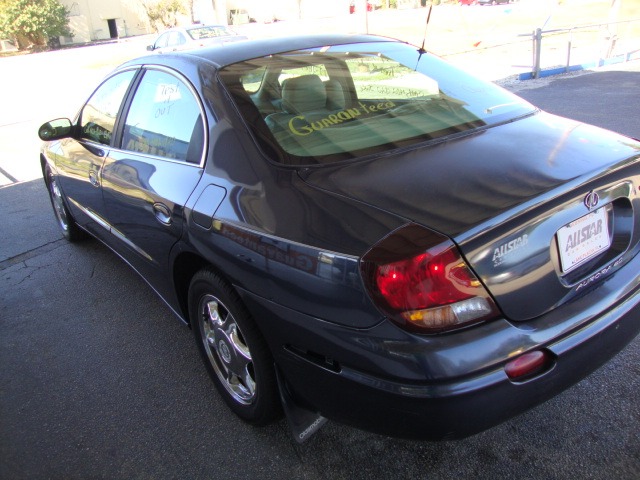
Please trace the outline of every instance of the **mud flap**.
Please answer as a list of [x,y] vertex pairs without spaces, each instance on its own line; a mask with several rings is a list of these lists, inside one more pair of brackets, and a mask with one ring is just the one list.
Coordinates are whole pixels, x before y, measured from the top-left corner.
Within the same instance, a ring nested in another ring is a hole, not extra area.
[[276,365],[275,368],[279,391],[284,411],[292,434],[297,443],[301,444],[307,441],[327,422],[326,418],[322,417],[319,413],[311,411],[297,404],[289,393],[284,379]]

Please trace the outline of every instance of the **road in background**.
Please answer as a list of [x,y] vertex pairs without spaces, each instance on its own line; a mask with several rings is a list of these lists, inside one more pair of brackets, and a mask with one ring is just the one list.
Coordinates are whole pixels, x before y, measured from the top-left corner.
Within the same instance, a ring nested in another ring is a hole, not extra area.
[[[640,337],[608,364],[560,396],[496,428],[462,441],[435,443],[403,441],[362,432],[329,421],[305,446],[293,443],[283,420],[261,429],[248,426],[230,413],[215,391],[200,360],[190,331],[182,326],[139,277],[107,249],[94,240],[72,245],[61,239],[41,178],[0,187],[0,432],[0,479],[174,478],[205,479],[360,479],[383,478],[424,479],[640,479]],[[639,65],[627,65],[614,70],[510,84],[522,96],[552,112],[578,118],[640,138],[637,86],[640,82]],[[75,94],[69,84],[64,94]],[[48,112],[54,105],[41,105]],[[52,102],[63,103],[52,94]]]
[[612,130],[640,140],[640,60],[628,63],[599,69],[597,74],[590,72],[579,72],[541,79],[519,82],[509,81],[503,82],[504,86],[546,111]]

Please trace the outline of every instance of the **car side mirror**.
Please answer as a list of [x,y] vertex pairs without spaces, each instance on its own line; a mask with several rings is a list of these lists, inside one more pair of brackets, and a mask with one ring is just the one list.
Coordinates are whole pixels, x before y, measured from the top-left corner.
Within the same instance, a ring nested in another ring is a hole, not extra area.
[[146,49],[149,51],[154,51],[155,47],[154,49],[154,45],[147,45]]
[[57,140],[72,136],[73,132],[73,125],[70,119],[64,118],[60,118],[48,122],[44,124],[39,128],[38,133],[39,138],[44,141],[50,141]]

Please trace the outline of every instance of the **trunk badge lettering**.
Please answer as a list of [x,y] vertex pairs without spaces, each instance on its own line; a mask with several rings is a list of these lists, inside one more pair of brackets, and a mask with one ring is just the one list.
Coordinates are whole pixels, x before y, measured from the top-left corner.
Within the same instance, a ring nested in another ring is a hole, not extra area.
[[590,285],[592,283],[603,278],[624,262],[624,258],[619,258],[619,259],[605,267],[581,282],[575,287],[575,293],[579,292],[583,288]]
[[499,266],[505,261],[507,257],[512,255],[514,253],[519,249],[526,246],[528,243],[528,234],[524,234],[501,245],[494,249],[492,261],[493,261],[494,268]]

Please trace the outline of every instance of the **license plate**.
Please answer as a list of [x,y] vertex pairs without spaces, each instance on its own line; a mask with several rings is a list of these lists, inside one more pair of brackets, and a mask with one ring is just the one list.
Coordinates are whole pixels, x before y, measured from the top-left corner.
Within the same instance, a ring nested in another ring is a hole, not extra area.
[[606,207],[602,207],[582,217],[559,229],[556,236],[557,240],[562,272],[567,273],[581,265],[609,248],[611,244],[611,239],[609,234],[608,213]]

